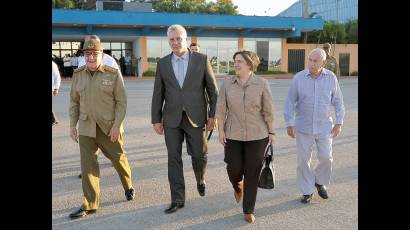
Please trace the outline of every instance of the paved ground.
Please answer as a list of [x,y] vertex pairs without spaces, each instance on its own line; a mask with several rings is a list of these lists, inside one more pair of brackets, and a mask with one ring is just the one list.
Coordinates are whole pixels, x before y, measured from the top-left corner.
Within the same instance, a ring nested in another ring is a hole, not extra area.
[[216,133],[209,142],[208,170],[206,175],[207,183],[206,197],[200,197],[196,190],[196,185],[190,159],[184,148],[183,155],[186,186],[186,206],[174,214],[166,215],[163,211],[170,203],[170,193],[167,178],[167,155],[163,136],[156,135],[150,126],[150,109],[153,81],[126,81],[128,100],[128,108],[125,124],[125,146],[132,171],[136,197],[134,201],[126,201],[118,176],[108,160],[101,153],[99,157],[101,178],[101,206],[98,213],[78,220],[69,220],[68,215],[82,204],[81,180],[76,177],[80,173],[79,148],[69,137],[68,107],[70,82],[63,81],[59,96],[53,98],[53,107],[61,123],[53,127],[52,166],[52,229],[227,229],[358,229],[358,78],[341,80],[341,86],[344,96],[346,111],[345,123],[341,134],[334,142],[332,183],[329,187],[329,200],[323,200],[317,195],[309,206],[299,202],[300,194],[296,184],[296,166],[295,141],[287,136],[282,114],[284,101],[290,80],[286,79],[269,79],[274,97],[277,133],[277,144],[275,148],[275,158],[277,181],[277,187],[273,190],[258,190],[255,214],[257,220],[253,225],[243,221],[242,206],[234,201],[233,191],[229,182],[223,160],[223,149],[217,140]]

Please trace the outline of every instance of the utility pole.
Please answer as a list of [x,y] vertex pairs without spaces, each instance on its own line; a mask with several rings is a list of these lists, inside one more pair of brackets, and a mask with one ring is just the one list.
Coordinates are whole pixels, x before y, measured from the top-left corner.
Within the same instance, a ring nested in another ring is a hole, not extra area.
[[[302,0],[302,17],[307,18],[309,17],[309,11],[308,9],[309,5],[309,1],[307,0]],[[307,43],[307,32],[304,32],[304,43]]]

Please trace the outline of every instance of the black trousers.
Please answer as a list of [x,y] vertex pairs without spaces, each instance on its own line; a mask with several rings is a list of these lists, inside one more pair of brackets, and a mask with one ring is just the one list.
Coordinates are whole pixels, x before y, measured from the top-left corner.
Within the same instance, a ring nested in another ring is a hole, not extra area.
[[239,182],[243,181],[243,212],[246,214],[252,214],[254,211],[257,193],[259,177],[262,166],[262,162],[264,158],[264,151],[269,141],[269,137],[263,139],[251,141],[240,141],[228,139],[225,148],[225,155],[224,160],[227,164],[227,172],[231,183],[235,191],[239,193]]
[[182,117],[181,124],[176,128],[170,128],[164,127],[164,132],[168,155],[168,177],[171,193],[171,203],[184,204],[185,200],[185,185],[183,172],[182,151],[182,145],[185,138],[186,138],[187,153],[192,157],[192,165],[197,183],[198,184],[205,184],[204,176],[207,163],[207,144],[205,127],[200,127],[196,128],[191,125],[185,112]]

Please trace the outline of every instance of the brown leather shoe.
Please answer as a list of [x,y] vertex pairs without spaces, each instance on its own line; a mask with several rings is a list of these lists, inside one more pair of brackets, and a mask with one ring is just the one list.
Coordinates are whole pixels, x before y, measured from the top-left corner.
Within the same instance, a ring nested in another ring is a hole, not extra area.
[[235,192],[234,190],[234,196],[237,203],[239,203],[242,197],[243,193],[243,181],[241,181],[240,183],[239,181],[239,186],[238,186],[240,190],[240,192]]
[[253,214],[245,214],[244,218],[248,223],[252,223],[255,222],[255,218]]

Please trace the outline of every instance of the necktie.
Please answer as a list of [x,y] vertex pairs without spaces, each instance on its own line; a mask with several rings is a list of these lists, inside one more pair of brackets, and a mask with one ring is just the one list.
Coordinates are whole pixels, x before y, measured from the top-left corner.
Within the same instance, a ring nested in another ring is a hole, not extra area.
[[184,77],[185,79],[184,73],[183,58],[179,58],[177,59],[178,69],[178,74],[177,79],[180,86],[182,88],[183,83],[184,81]]

